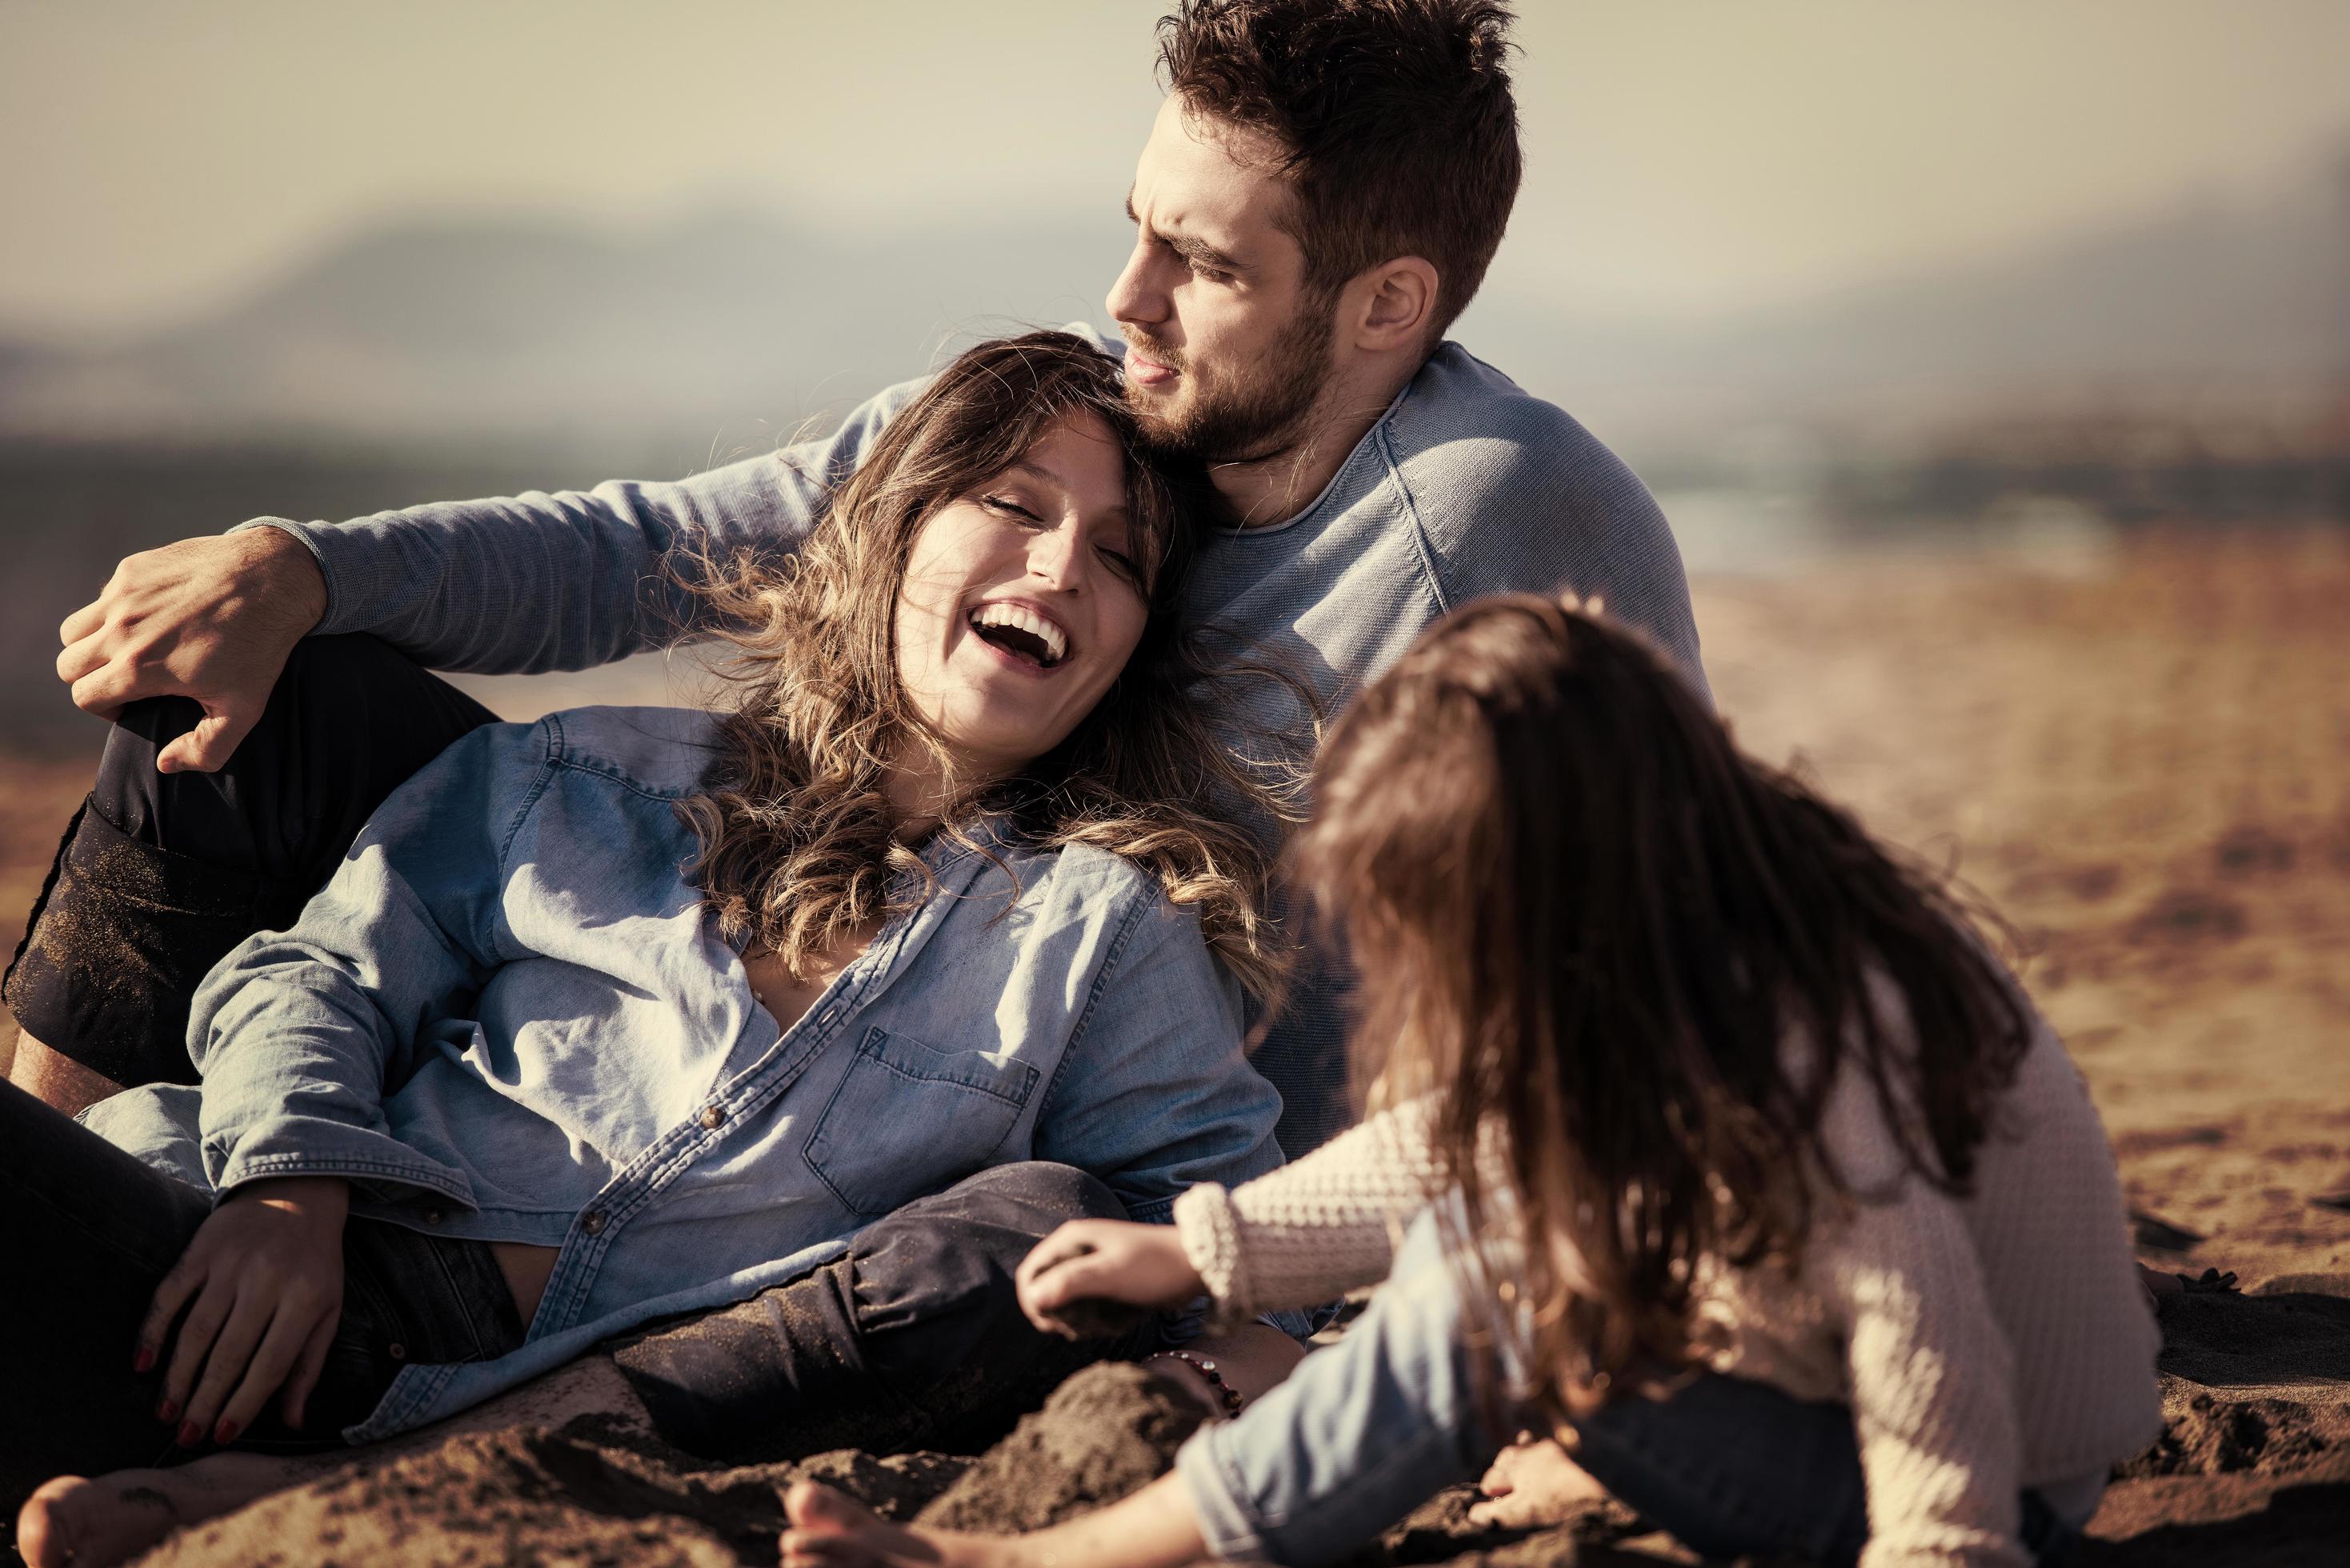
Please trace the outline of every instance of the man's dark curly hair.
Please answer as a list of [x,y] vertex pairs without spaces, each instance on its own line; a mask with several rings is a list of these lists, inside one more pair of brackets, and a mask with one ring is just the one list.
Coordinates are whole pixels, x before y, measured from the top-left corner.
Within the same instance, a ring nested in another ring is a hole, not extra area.
[[1162,68],[1170,87],[1196,115],[1265,136],[1284,151],[1279,167],[1294,183],[1297,207],[1287,227],[1305,252],[1307,286],[1326,296],[1375,264],[1403,255],[1423,256],[1440,275],[1431,339],[1440,336],[1474,296],[1503,234],[1523,172],[1516,115],[1505,59],[1513,12],[1491,0],[1188,0],[1159,24]]

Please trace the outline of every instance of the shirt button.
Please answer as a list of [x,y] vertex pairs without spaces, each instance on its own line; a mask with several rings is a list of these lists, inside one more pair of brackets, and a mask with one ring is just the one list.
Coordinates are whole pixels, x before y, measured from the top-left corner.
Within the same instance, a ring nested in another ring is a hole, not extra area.
[[387,1345],[387,1353],[390,1358],[395,1361],[401,1361],[405,1359],[406,1352],[404,1345],[400,1342],[393,1341]]
[[722,1105],[712,1104],[704,1106],[699,1116],[700,1124],[707,1129],[716,1129],[727,1120],[727,1112]]
[[586,1233],[591,1236],[600,1234],[607,1223],[607,1214],[599,1210],[588,1211],[581,1219],[581,1227]]
[[442,1223],[446,1218],[444,1210],[436,1207],[426,1210],[423,1217],[428,1225],[438,1225]]

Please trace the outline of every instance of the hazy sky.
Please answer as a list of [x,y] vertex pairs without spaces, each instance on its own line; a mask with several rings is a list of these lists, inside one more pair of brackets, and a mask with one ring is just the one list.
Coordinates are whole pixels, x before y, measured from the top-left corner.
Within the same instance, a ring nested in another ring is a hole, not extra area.
[[[0,327],[60,336],[127,331],[212,306],[360,226],[403,212],[525,206],[583,211],[633,223],[712,202],[782,208],[805,222],[932,229],[978,210],[1006,222],[1049,208],[1116,212],[1155,105],[1151,27],[1161,0],[833,0],[832,4],[527,3],[0,1]],[[2256,182],[2350,140],[2350,7],[2344,0],[1521,0],[1519,87],[1530,172],[1494,280],[1609,309],[1684,313],[1737,306],[1916,268],[1964,263],[2201,192]]]

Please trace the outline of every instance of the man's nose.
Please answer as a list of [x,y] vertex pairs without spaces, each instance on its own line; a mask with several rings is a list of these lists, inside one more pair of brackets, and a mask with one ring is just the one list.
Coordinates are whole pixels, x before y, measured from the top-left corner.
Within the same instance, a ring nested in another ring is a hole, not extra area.
[[1137,244],[1106,299],[1107,309],[1114,320],[1149,325],[1165,320],[1169,314],[1169,298],[1162,280],[1159,277],[1152,246],[1147,236],[1138,236]]

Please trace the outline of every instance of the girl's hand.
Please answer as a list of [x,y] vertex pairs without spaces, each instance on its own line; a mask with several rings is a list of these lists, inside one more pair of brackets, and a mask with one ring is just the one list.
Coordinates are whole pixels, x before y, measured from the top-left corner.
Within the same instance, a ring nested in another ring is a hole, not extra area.
[[343,1296],[342,1235],[348,1205],[348,1182],[333,1177],[266,1179],[241,1187],[220,1202],[157,1291],[139,1334],[136,1366],[142,1373],[159,1360],[174,1320],[186,1309],[172,1347],[158,1417],[179,1422],[178,1442],[191,1448],[207,1437],[224,1446],[247,1428],[270,1396],[283,1387],[282,1415],[298,1429],[338,1323]]
[[1073,1339],[1086,1337],[1083,1302],[1102,1301],[1151,1308],[1183,1306],[1203,1293],[1203,1281],[1186,1257],[1172,1226],[1097,1220],[1066,1222],[1037,1244],[1014,1272],[1019,1301],[1025,1316],[1041,1330]]

